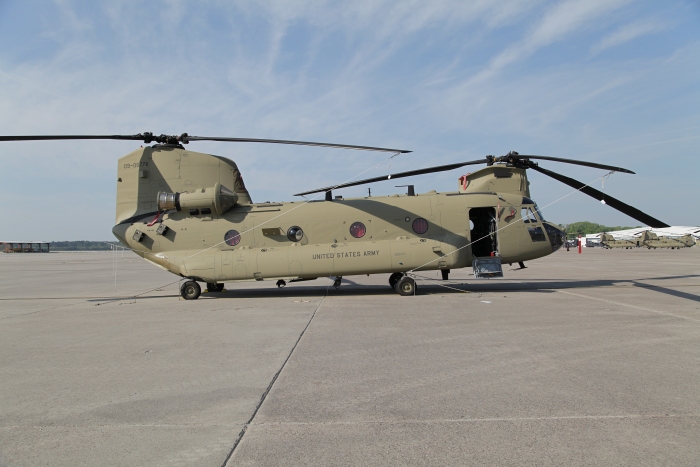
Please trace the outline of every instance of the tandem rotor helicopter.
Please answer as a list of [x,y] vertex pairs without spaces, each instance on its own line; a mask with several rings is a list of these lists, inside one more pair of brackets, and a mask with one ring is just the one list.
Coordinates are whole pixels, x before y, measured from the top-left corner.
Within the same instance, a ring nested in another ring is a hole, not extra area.
[[[574,179],[540,167],[535,160],[553,161],[633,174],[629,169],[583,161],[510,152],[505,155],[391,174],[302,192],[294,196],[326,192],[323,200],[254,204],[235,162],[224,157],[190,151],[183,144],[197,141],[250,142],[300,145],[402,153],[411,151],[383,148],[297,141],[215,137],[155,135],[147,132],[135,135],[84,135],[0,136],[0,141],[65,140],[132,140],[155,145],[142,147],[118,159],[116,223],[112,230],[117,239],[143,258],[187,280],[180,286],[183,299],[197,299],[202,291],[199,282],[206,283],[210,292],[222,292],[225,282],[275,280],[280,288],[288,282],[312,280],[321,277],[335,277],[336,288],[344,275],[391,273],[389,284],[400,295],[415,295],[416,283],[408,272],[440,270],[445,281],[451,270],[473,266],[476,278],[502,276],[501,263],[520,263],[549,255],[564,245],[566,234],[555,224],[545,221],[530,194],[526,171],[530,168],[564,183],[655,229],[669,226],[639,210]],[[410,184],[406,194],[355,198],[333,197],[333,191],[352,186],[456,169],[474,164],[486,164],[481,169],[460,177],[458,191],[417,193]]]

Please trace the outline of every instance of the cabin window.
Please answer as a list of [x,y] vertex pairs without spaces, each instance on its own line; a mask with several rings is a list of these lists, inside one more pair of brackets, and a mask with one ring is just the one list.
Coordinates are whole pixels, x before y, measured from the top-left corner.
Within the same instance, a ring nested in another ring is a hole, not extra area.
[[413,221],[412,225],[413,231],[418,234],[423,234],[427,231],[429,226],[428,221],[422,218],[417,218]]
[[521,215],[524,223],[535,223],[538,221],[537,220],[531,207],[523,207],[521,211]]
[[533,242],[543,242],[547,241],[547,238],[546,238],[543,230],[542,227],[536,226],[538,227],[529,227],[528,230],[529,233]]
[[225,234],[224,239],[225,243],[230,246],[235,246],[240,243],[241,238],[239,232],[235,230],[230,230]]
[[287,234],[287,238],[292,241],[294,242],[298,242],[302,240],[304,235],[303,231],[300,227],[296,226],[292,226],[288,231]]
[[356,222],[351,225],[351,226],[349,230],[352,237],[357,238],[362,238],[366,233],[366,229],[365,225],[361,222]]

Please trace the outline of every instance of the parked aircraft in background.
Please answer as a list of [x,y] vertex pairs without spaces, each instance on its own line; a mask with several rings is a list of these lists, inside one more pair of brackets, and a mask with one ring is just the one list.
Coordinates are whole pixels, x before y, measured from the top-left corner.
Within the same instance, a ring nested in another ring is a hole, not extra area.
[[[618,231],[606,232],[604,236],[600,233],[586,235],[584,246],[600,246],[602,237],[608,240],[608,242],[615,242],[621,247],[627,246],[627,241],[632,246],[648,246],[644,243],[654,242],[656,237],[672,240],[680,241],[686,246],[691,246],[689,240],[694,240],[696,244],[700,244],[700,227],[696,226],[673,226],[665,228],[658,228],[642,227]],[[656,247],[666,247],[661,245],[656,245]]]

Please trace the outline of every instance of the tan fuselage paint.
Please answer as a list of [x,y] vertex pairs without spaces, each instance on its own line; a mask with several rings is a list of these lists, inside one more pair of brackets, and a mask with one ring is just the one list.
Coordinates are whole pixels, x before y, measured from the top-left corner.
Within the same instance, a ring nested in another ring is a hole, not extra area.
[[[383,197],[340,200],[237,206],[222,215],[191,216],[184,212],[165,213],[162,222],[170,228],[164,235],[157,235],[158,222],[149,228],[150,217],[135,223],[116,226],[118,236],[126,240],[128,246],[144,257],[176,274],[216,282],[240,280],[332,276],[461,268],[471,266],[472,258],[468,210],[475,207],[498,207],[499,195],[446,193],[413,196]],[[501,218],[498,235],[502,262],[507,263],[533,259],[551,253],[549,242],[532,243],[526,229],[520,228],[519,214],[508,220]],[[356,239],[350,235],[349,229],[353,222],[362,222],[367,228],[364,238]],[[305,233],[301,242],[292,242],[285,235],[291,226],[300,226]],[[233,247],[224,243],[224,236],[230,229],[241,233],[240,243]],[[429,230],[420,236],[411,227],[416,218],[428,219]],[[518,196],[501,194],[501,198],[520,211]],[[278,227],[280,235],[266,236],[262,234],[262,227]],[[145,234],[141,242],[132,241],[132,236],[137,229]]]

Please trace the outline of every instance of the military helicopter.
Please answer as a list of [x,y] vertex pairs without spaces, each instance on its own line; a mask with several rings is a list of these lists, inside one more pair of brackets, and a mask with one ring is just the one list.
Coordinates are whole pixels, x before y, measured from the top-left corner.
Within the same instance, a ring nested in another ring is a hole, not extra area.
[[610,233],[601,233],[599,237],[604,248],[608,249],[615,248],[623,248],[628,249],[642,247],[649,249],[665,248],[676,249],[691,247],[696,244],[695,240],[692,235],[688,234],[684,236],[676,238],[660,236],[653,232],[645,231],[632,240],[622,239],[616,240]]
[[[138,149],[118,159],[115,238],[145,259],[185,279],[180,291],[185,300],[197,299],[202,291],[199,282],[206,282],[208,292],[221,292],[226,282],[276,280],[277,286],[324,277],[336,277],[334,285],[339,288],[342,276],[390,273],[389,284],[399,295],[414,295],[417,288],[413,276],[416,271],[440,270],[445,281],[451,270],[472,266],[476,278],[502,277],[502,263],[520,263],[551,254],[562,246],[566,235],[557,225],[545,220],[531,196],[526,172],[530,168],[564,183],[653,228],[669,226],[639,210],[574,179],[540,167],[537,160],[565,163],[633,174],[629,169],[584,161],[515,153],[391,174],[302,192],[295,197],[325,192],[324,199],[275,203],[253,203],[237,164],[224,157],[190,151],[183,145],[197,141],[251,142],[300,145],[404,153],[408,150],[299,141],[155,134],[147,132],[134,135],[84,135],[0,136],[0,141],[63,140],[129,140],[156,144]],[[355,198],[333,197],[333,191],[347,187],[455,169],[485,163],[485,167],[460,177],[458,191],[418,193],[409,185],[406,194]]]

